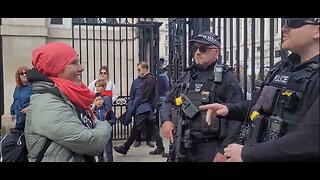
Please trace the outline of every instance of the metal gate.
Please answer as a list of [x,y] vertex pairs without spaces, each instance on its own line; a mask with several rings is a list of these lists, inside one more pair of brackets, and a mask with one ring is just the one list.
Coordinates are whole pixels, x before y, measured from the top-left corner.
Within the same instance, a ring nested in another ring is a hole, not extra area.
[[251,93],[254,87],[254,83],[256,79],[263,79],[268,68],[287,56],[288,52],[281,49],[280,43],[281,45],[282,37],[281,28],[284,24],[284,19],[278,18],[169,18],[169,73],[171,82],[174,82],[186,67],[191,64],[193,56],[192,47],[194,45],[189,43],[189,39],[204,31],[210,31],[220,36],[222,41],[221,56],[219,61],[225,64],[232,66],[243,90],[246,99],[250,99]]
[[[119,89],[120,95],[118,99],[114,104],[113,109],[117,117],[124,113],[127,104],[131,83],[136,76],[136,66],[139,61],[148,61],[150,72],[156,76],[156,69],[159,57],[159,28],[162,23],[154,22],[152,18],[73,18],[72,23],[72,46],[78,51],[82,66],[86,69],[82,74],[83,82],[89,85],[89,83],[98,77],[100,67],[105,65],[109,67],[110,80],[114,82]],[[130,134],[133,125],[125,126],[121,125],[119,121],[113,128],[113,137],[115,140],[120,139],[127,139]]]
[[[4,113],[4,82],[3,65],[3,55],[2,36],[0,32],[0,129],[1,127],[1,117]],[[0,29],[2,25],[2,18],[0,18]]]

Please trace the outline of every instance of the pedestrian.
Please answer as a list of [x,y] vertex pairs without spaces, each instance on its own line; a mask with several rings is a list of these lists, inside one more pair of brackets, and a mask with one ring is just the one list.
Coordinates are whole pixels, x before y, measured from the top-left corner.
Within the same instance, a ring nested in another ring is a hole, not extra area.
[[77,52],[67,44],[59,42],[54,42],[35,48],[32,54],[32,64],[34,68],[26,73],[29,82],[33,83],[33,93],[30,98],[30,103],[26,119],[25,136],[27,148],[29,153],[28,156],[30,162],[34,162],[48,140],[53,140],[44,154],[42,161],[61,162],[90,162],[94,161],[94,157],[101,153],[111,135],[111,126],[105,121],[98,121],[93,114],[93,112],[89,106],[93,101],[94,95],[82,82],[80,78],[84,69],[81,64]]
[[[155,77],[148,72],[149,67],[146,61],[142,61],[137,64],[137,69],[139,77],[134,80],[131,86],[130,93],[130,101],[128,102],[128,108],[127,113],[132,113],[129,117],[131,120],[131,116],[134,116],[134,124],[129,137],[126,142],[122,145],[114,148],[115,151],[122,154],[126,154],[137,137],[141,132],[142,128],[146,125],[147,127],[154,136],[155,138],[157,148],[153,151],[149,152],[150,155],[163,154],[165,150],[163,144],[162,139],[159,133],[159,131],[155,123],[155,111],[157,103],[156,88],[156,81]],[[146,133],[150,135],[151,133]],[[130,102],[131,104],[129,109]],[[147,141],[148,144],[148,138]]]

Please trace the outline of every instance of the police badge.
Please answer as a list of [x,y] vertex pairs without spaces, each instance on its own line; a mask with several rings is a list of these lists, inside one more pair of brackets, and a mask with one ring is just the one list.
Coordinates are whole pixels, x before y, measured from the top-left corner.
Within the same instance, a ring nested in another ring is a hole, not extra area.
[[201,94],[202,94],[201,98],[201,102],[205,104],[208,103],[209,103],[210,97],[209,99],[210,95],[210,92],[208,91],[202,91]]
[[195,92],[199,93],[200,92],[203,85],[204,84],[195,84]]

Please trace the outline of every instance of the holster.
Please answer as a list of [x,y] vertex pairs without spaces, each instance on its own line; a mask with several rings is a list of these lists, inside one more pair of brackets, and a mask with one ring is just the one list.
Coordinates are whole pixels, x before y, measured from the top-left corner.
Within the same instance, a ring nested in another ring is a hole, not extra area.
[[274,103],[274,99],[276,96],[276,95],[278,88],[271,86],[264,86],[260,94],[259,98],[254,106],[253,105],[252,111],[259,111],[261,109],[266,113],[272,113],[272,108]]

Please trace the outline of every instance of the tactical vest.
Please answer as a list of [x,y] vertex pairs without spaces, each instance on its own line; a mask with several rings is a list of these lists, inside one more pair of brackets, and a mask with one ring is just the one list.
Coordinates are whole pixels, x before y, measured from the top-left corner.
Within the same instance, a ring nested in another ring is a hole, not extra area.
[[[214,98],[217,85],[220,83],[214,83],[214,69],[206,71],[199,71],[195,73],[191,71],[187,71],[186,74],[184,83],[187,87],[182,89],[182,93],[186,94],[187,96],[196,107],[198,107],[201,105],[213,103],[215,102],[215,98]],[[205,121],[206,117],[206,111],[201,111],[196,114],[194,118],[190,119],[182,112],[183,119],[187,119],[189,123],[188,127],[194,135],[198,138],[212,138],[224,136],[226,135],[226,125],[221,124],[221,120],[215,117],[212,117],[212,122],[209,127]],[[228,66],[224,66],[223,73],[229,70]]]
[[261,142],[280,137],[295,130],[298,125],[302,123],[302,120],[311,104],[312,104],[319,92],[319,87],[314,87],[319,76],[319,63],[312,63],[298,71],[290,72],[285,72],[285,71],[278,73],[279,69],[276,69],[275,72],[270,72],[271,75],[267,77],[265,85],[258,91],[259,97],[255,105],[251,108],[249,118],[252,122],[252,125],[257,119],[254,118],[261,118],[262,123],[260,129],[261,136],[258,142]]

